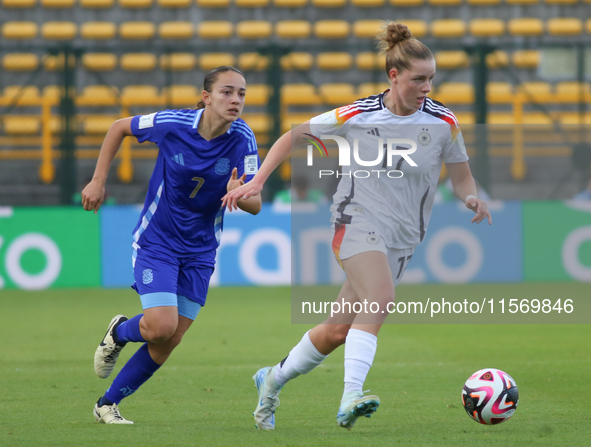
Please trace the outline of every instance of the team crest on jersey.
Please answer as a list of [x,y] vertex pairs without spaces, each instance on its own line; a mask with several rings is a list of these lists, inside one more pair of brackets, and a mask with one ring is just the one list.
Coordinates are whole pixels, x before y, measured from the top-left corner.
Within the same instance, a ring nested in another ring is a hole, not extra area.
[[229,173],[230,167],[230,163],[229,159],[223,158],[219,158],[221,159],[218,159],[215,165],[215,173],[219,175],[225,175]]
[[153,274],[152,269],[147,269],[143,270],[143,283],[146,284],[150,284],[153,280]]
[[373,245],[375,245],[379,243],[380,241],[380,237],[373,232],[370,232],[368,237],[366,239],[367,243]]
[[428,129],[423,129],[423,131],[422,132],[418,134],[418,138],[417,139],[418,143],[424,146],[427,146],[431,141],[431,136],[428,132]]

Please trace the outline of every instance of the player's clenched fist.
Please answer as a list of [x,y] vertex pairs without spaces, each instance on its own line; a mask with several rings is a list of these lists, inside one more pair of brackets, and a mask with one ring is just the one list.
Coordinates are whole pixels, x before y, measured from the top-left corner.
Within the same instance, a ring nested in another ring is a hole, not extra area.
[[82,203],[84,210],[89,211],[94,210],[95,215],[103,202],[105,194],[105,187],[103,183],[93,180],[84,188],[81,194],[82,199]]

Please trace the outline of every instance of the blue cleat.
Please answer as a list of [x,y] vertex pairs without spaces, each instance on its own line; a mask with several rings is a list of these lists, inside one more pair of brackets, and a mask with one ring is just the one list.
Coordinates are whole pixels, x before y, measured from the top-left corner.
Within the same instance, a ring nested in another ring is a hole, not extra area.
[[364,396],[362,392],[353,392],[344,394],[337,415],[337,422],[338,426],[351,430],[358,418],[362,416],[369,417],[376,411],[380,404],[380,400],[378,396],[372,395]]
[[280,403],[278,396],[282,387],[275,381],[274,376],[275,367],[263,367],[253,377],[258,393],[258,401],[254,413],[255,425],[258,429],[265,430],[273,430],[275,427],[275,418],[274,414]]

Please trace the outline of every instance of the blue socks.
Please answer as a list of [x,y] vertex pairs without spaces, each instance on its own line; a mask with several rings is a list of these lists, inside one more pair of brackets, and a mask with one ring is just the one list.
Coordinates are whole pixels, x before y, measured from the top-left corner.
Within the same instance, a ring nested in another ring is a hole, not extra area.
[[115,332],[116,338],[115,342],[119,344],[123,345],[128,342],[143,342],[147,341],[142,337],[140,330],[139,323],[144,314],[139,314],[131,318],[118,325]]
[[[99,407],[101,401],[104,402],[103,398],[118,405],[122,399],[134,393],[144,383],[159,369],[161,365],[157,364],[151,357],[148,350],[148,345],[146,342],[129,360],[125,366],[121,370],[99,403]],[[134,317],[132,320],[128,320],[128,322],[135,320],[138,317]]]

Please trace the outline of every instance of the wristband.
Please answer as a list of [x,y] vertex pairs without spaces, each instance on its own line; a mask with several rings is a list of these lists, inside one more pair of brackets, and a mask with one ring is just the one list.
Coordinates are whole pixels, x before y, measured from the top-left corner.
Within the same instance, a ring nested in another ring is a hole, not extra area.
[[468,195],[465,199],[464,201],[465,203],[470,199],[472,198],[477,199],[477,197],[473,195]]

